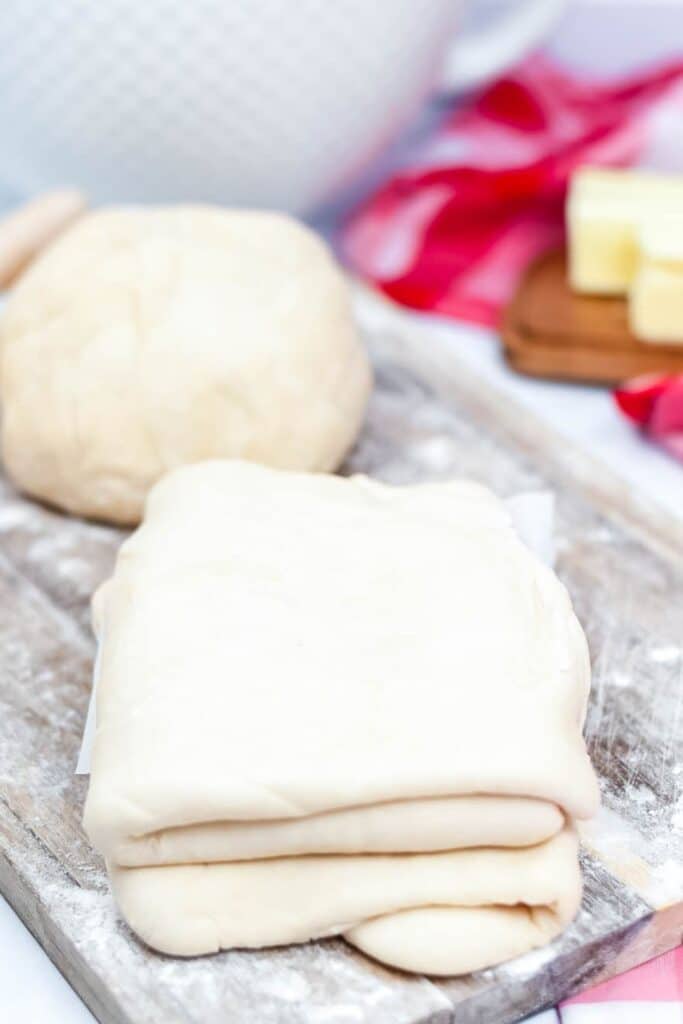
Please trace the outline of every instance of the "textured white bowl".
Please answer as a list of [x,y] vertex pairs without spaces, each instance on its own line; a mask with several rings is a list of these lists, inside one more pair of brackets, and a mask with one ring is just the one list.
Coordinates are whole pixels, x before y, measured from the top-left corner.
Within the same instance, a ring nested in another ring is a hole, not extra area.
[[[409,117],[439,75],[461,0],[49,0],[4,0],[0,6],[0,131],[2,135],[1,181],[24,194],[62,182],[84,187],[94,199],[165,201],[190,199],[273,206],[299,211],[326,197],[372,157]],[[562,0],[515,0],[516,9],[553,9]]]

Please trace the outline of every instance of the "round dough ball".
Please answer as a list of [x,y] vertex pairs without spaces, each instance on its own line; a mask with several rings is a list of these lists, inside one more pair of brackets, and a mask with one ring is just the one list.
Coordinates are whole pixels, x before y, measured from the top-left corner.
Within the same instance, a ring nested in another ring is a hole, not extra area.
[[22,490],[75,513],[130,525],[140,519],[146,492],[171,467],[211,458],[237,457],[291,470],[326,471],[334,470],[356,438],[372,384],[368,360],[354,325],[346,281],[323,242],[301,224],[280,214],[189,207],[108,209],[87,216],[52,245],[19,281],[3,317],[0,381],[3,407],[3,454],[8,473]]

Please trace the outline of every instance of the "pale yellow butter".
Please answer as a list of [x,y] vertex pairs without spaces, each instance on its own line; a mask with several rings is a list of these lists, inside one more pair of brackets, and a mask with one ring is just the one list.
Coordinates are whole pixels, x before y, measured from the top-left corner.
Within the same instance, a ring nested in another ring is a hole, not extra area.
[[642,226],[653,218],[657,219],[676,211],[683,216],[683,177],[640,172],[584,168],[573,175],[567,207],[567,223],[569,246],[569,276],[572,287],[577,291],[596,294],[626,294],[640,266],[639,246]]
[[683,344],[683,217],[673,217],[666,220],[654,220],[645,224],[639,233],[640,258],[638,269],[629,292],[629,318],[632,331],[640,340],[658,343]]
[[569,270],[570,284],[576,291],[599,294],[621,294],[625,292],[636,271],[638,262],[637,228],[631,221],[624,208],[620,208],[607,199],[603,201],[594,198],[580,203],[570,203],[568,214],[569,246]]

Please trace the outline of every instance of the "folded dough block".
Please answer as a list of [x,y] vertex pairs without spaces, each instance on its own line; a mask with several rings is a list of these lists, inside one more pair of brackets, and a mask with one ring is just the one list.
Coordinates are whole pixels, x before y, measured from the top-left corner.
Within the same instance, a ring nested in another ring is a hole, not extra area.
[[569,273],[571,286],[577,291],[598,294],[626,294],[637,270],[639,261],[639,234],[641,225],[651,217],[666,216],[683,209],[683,177],[625,170],[610,170],[586,167],[577,172],[572,178],[567,208],[567,222],[569,245]]
[[152,489],[143,524],[121,549],[114,574],[94,596],[94,621],[100,644],[97,721],[85,822],[89,837],[107,860],[116,898],[130,926],[154,948],[187,956],[232,947],[258,947],[340,933],[369,954],[407,969],[450,974],[485,966],[547,941],[573,917],[581,894],[573,820],[594,814],[598,788],[580,736],[590,679],[586,643],[563,586],[516,538],[503,504],[478,484],[453,482],[394,488],[367,479],[284,473],[241,462],[210,462],[176,469]]
[[683,344],[683,216],[654,220],[644,225],[640,233],[640,263],[629,293],[629,318],[632,331],[641,340],[656,343]]

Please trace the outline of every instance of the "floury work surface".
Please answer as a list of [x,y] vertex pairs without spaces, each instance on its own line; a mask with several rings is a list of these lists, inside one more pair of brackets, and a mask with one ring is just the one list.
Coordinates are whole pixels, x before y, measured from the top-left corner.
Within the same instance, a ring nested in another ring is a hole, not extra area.
[[589,637],[594,667],[594,684],[587,726],[590,751],[601,780],[603,809],[584,834],[585,895],[581,915],[553,945],[477,975],[437,982],[401,974],[374,964],[339,940],[260,952],[234,952],[187,961],[156,955],[140,944],[117,918],[102,865],[90,849],[80,825],[86,780],[73,776],[89,694],[94,648],[88,624],[88,596],[111,569],[122,532],[66,518],[18,496],[5,484],[0,494],[0,888],[97,1016],[104,1022],[215,1024],[232,1020],[276,1021],[282,1024],[413,1024],[493,1020],[505,1024],[679,944],[683,929],[683,544],[674,523],[628,494],[604,469],[543,429],[507,399],[486,388],[436,342],[371,299],[359,303],[378,376],[365,432],[344,471],[362,471],[395,483],[460,476],[477,478],[504,496],[550,488],[557,495],[558,564]]

